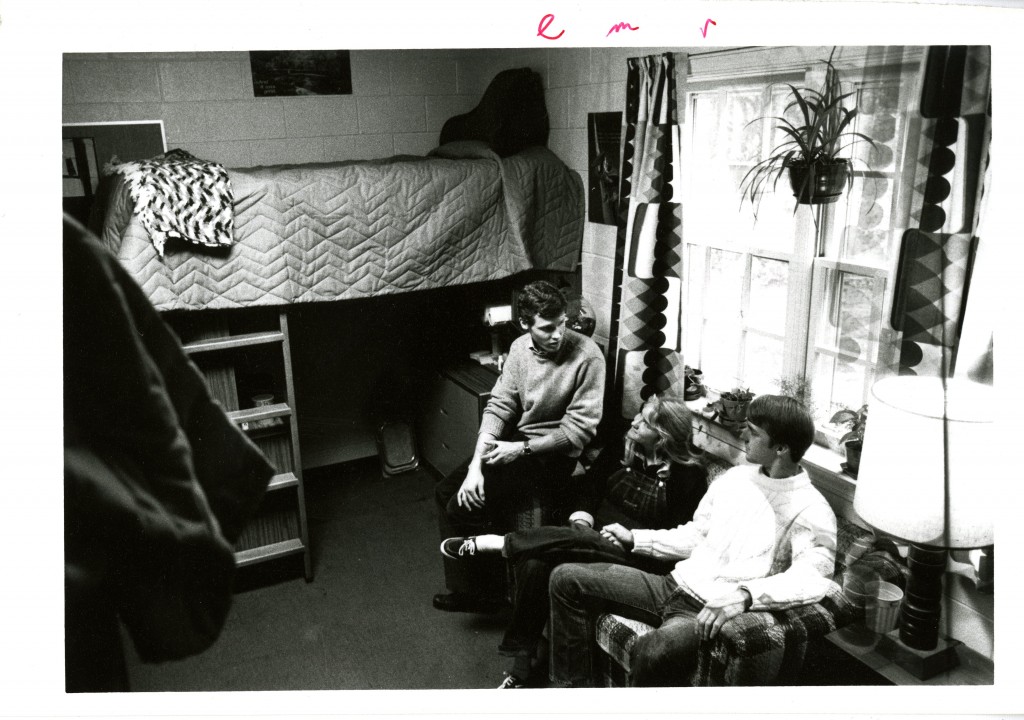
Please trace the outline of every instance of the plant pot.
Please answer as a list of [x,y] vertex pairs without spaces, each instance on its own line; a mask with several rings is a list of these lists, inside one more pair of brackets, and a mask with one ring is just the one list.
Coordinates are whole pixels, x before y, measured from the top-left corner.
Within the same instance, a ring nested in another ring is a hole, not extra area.
[[790,185],[799,204],[834,204],[842,195],[849,183],[850,173],[849,160],[841,159],[830,163],[818,163],[811,165],[793,163],[788,165]]
[[861,440],[852,440],[845,443],[846,457],[845,469],[854,477],[857,475],[859,468],[863,443]]
[[703,375],[700,369],[692,369],[687,365],[684,371],[684,400],[688,401],[697,399],[707,394],[703,383]]
[[725,417],[725,419],[733,423],[742,423],[746,421],[748,407],[751,400],[731,400],[723,397],[718,401],[721,403],[722,413]]

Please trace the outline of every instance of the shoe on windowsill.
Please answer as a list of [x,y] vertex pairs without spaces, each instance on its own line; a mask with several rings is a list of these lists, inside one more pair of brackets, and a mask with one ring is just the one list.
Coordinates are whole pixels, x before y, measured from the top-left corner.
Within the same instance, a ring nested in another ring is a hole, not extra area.
[[445,540],[441,543],[440,550],[442,555],[453,560],[461,560],[475,555],[477,550],[475,537],[453,537]]
[[526,687],[526,683],[513,674],[506,673],[505,679],[496,689],[520,689]]
[[433,605],[436,609],[448,612],[461,612],[492,615],[497,613],[505,606],[501,601],[487,599],[464,593],[440,593],[433,596]]

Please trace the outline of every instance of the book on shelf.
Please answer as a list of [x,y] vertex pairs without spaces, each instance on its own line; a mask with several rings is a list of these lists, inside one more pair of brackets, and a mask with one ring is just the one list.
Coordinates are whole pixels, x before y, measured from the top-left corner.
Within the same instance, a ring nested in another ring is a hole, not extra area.
[[240,551],[268,545],[300,537],[297,514],[294,510],[278,508],[271,510],[262,511],[248,523],[235,545],[235,550]]
[[294,472],[294,465],[290,438],[285,432],[277,432],[271,433],[263,432],[261,433],[250,434],[250,438],[260,449],[269,462],[273,465],[277,473]]
[[239,403],[234,366],[222,360],[218,361],[205,360],[202,364],[198,365],[205,379],[207,387],[212,397],[217,400],[226,411],[239,410]]

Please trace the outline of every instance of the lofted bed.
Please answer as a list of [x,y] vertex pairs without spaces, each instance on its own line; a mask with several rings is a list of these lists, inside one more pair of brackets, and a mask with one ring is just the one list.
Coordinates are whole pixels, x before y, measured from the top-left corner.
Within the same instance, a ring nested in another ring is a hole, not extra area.
[[[116,173],[102,226],[102,241],[136,280],[158,310],[207,310],[357,299],[501,279],[531,269],[571,272],[579,258],[584,216],[581,178],[544,146],[532,146],[503,158],[482,141],[466,140],[442,144],[427,157],[400,156],[389,159],[225,170],[233,194],[231,241],[213,247],[175,237],[164,246],[154,240],[160,220],[147,217],[147,201],[125,174]],[[141,170],[182,160],[157,158]],[[192,212],[206,212],[202,202]]]
[[103,242],[135,279],[158,310],[214,310],[368,298],[497,280],[530,270],[575,272],[580,254],[584,222],[583,180],[546,147],[549,129],[542,82],[533,70],[520,68],[497,73],[474,110],[448,119],[441,131],[438,147],[427,155],[356,161],[227,169],[175,149],[149,161],[111,166],[99,233]]

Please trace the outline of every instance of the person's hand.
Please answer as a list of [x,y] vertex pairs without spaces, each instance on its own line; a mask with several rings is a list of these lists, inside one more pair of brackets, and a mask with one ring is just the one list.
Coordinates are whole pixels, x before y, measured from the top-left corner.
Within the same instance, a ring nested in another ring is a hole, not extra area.
[[484,478],[478,463],[471,463],[466,477],[457,494],[458,506],[478,510],[484,507]]
[[631,464],[636,456],[641,453],[638,453],[639,449],[635,441],[628,437],[628,434],[624,441],[624,460],[627,464]]
[[729,620],[745,611],[747,597],[744,591],[738,589],[707,602],[704,607],[697,615],[697,632],[699,636],[706,640],[715,638],[725,623]]
[[600,533],[605,539],[622,548],[628,551],[631,550],[634,544],[634,540],[632,532],[620,524],[616,523],[612,523],[603,527]]
[[500,441],[496,440],[492,442],[481,456],[482,460],[489,465],[502,465],[510,463],[522,456],[524,452],[523,442],[519,441]]

